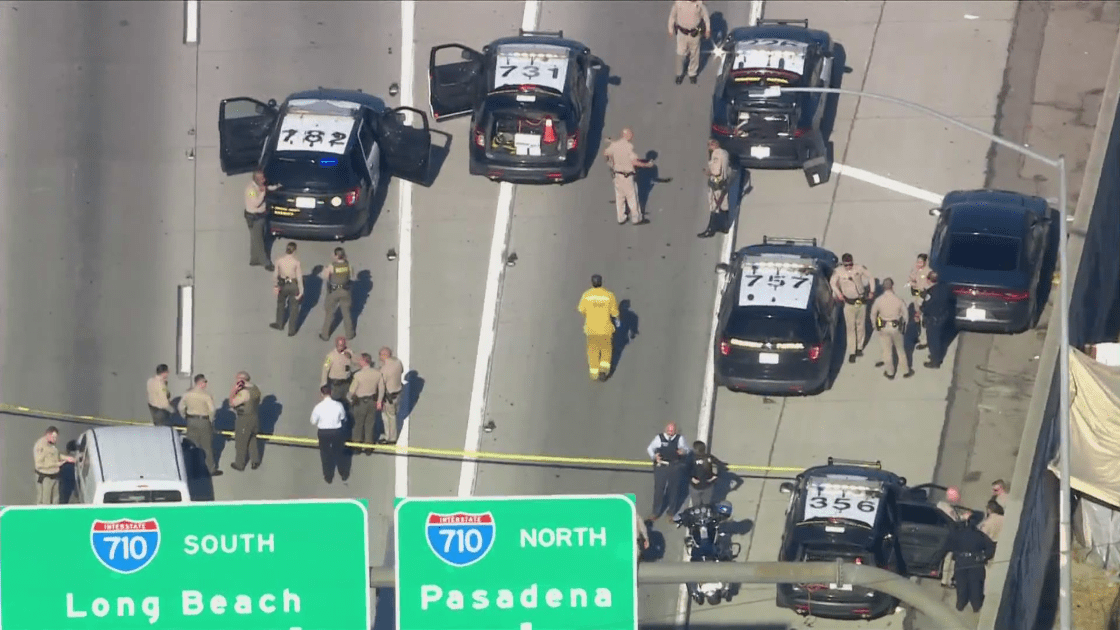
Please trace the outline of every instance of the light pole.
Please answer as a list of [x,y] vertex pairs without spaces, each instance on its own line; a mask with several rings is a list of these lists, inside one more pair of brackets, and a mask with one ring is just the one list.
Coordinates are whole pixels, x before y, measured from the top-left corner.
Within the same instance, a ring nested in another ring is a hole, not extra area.
[[1064,155],[1052,160],[1027,148],[919,104],[890,96],[836,88],[786,87],[775,86],[758,90],[765,96],[776,96],[784,92],[795,93],[799,92],[841,94],[890,102],[928,115],[987,139],[1056,169],[1059,175],[1059,290],[1058,315],[1061,338],[1059,344],[1059,412],[1060,434],[1059,458],[1060,482],[1059,526],[1060,612],[1060,630],[1071,630],[1070,570],[1071,524],[1069,388],[1069,291],[1067,238],[1067,180]]

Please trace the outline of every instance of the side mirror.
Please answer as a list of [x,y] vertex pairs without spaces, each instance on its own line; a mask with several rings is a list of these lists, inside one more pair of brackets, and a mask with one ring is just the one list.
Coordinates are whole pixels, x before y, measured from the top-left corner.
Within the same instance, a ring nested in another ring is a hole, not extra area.
[[899,477],[900,484],[905,487],[907,483],[907,479],[904,477]]
[[822,49],[821,54],[822,57],[827,58],[832,58],[834,55],[834,51],[830,49],[826,50]]
[[715,271],[718,273],[728,273],[730,270],[730,266],[726,263],[719,263],[715,265]]
[[468,61],[474,60],[475,56],[473,52],[469,50],[461,50],[461,59]]
[[940,216],[941,212],[940,208],[931,208],[929,211],[929,215],[935,217],[936,217]]
[[599,71],[603,69],[604,65],[603,61],[597,57],[592,57],[589,66],[593,71]]
[[781,483],[779,488],[781,493],[786,494],[790,494],[794,491],[795,487],[793,483],[788,481]]
[[269,99],[267,103],[268,106],[274,108],[277,106],[277,101],[274,99]]

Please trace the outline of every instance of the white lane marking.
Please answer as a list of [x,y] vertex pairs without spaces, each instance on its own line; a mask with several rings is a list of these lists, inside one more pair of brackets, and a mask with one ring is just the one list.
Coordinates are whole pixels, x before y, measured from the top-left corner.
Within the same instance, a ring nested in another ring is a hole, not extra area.
[[[720,273],[718,277],[713,306],[708,343],[704,350],[706,354],[696,439],[704,441],[711,447],[712,429],[715,406],[714,359],[714,345],[718,324],[719,309],[722,296],[727,279],[727,274]],[[735,246],[738,221],[738,216],[742,211],[744,200],[741,193],[738,202],[738,209],[723,239],[721,247],[719,261],[723,263],[728,263]],[[674,627],[678,630],[683,630],[688,627],[691,601],[686,584],[681,584],[679,591]],[[762,15],[764,0],[751,0],[748,12],[748,26],[756,26]],[[742,176],[746,169],[741,169],[740,174],[739,188],[742,192]],[[683,561],[688,562],[690,558],[687,549],[683,555]]]
[[[403,364],[407,375],[410,363],[410,342],[412,281],[412,205],[413,183],[399,179],[398,235],[397,322],[397,356]],[[413,107],[414,63],[415,59],[414,36],[415,0],[400,0],[402,32],[400,94],[402,106]],[[408,497],[408,460],[407,451],[412,411],[409,407],[411,402],[410,387],[406,381],[401,394],[404,404],[400,407],[406,411],[404,421],[399,429],[397,446],[399,450],[395,460],[395,497]]]
[[193,372],[193,317],[194,309],[192,285],[180,285],[179,290],[179,313],[177,349],[178,353],[178,371],[180,375],[190,376]]
[[189,44],[196,44],[199,40],[199,31],[200,25],[199,21],[200,9],[200,0],[185,0],[184,5],[185,14],[184,31],[184,43]]
[[866,170],[835,162],[831,166],[832,172],[850,177],[889,190],[935,204],[940,204],[943,199],[943,195],[919,188],[879,175]]
[[[467,452],[478,451],[481,446],[483,421],[487,408],[491,372],[496,341],[499,309],[506,268],[505,261],[513,215],[513,209],[516,187],[509,183],[501,183],[499,192],[484,297],[484,302],[464,447]],[[473,496],[478,472],[478,463],[476,459],[466,458],[462,461],[458,492],[459,497]],[[536,30],[540,21],[541,0],[525,0],[521,30]]]

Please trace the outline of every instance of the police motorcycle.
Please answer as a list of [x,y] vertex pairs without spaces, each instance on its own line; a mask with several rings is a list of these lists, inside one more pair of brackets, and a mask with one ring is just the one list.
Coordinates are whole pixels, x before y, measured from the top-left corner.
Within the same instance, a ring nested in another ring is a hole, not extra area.
[[[691,562],[731,562],[740,554],[740,545],[730,541],[730,535],[722,530],[723,525],[732,516],[732,504],[726,500],[714,505],[704,505],[688,508],[672,518],[677,527],[688,528],[685,543]],[[729,601],[738,590],[739,585],[720,582],[687,583],[689,595],[698,604],[708,603],[714,605],[724,601]]]

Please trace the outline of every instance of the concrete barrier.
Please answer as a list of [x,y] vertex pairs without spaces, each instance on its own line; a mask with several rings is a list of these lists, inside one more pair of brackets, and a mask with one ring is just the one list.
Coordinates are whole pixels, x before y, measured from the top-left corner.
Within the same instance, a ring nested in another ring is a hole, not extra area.
[[[1052,628],[1057,608],[1057,566],[1058,480],[1046,468],[1057,452],[1059,441],[1059,391],[1058,386],[1059,318],[1051,316],[1016,464],[1001,542],[990,566],[986,588],[987,599],[977,627],[982,630],[1039,630]],[[1070,343],[1076,346],[1114,339],[1120,319],[1120,167],[1120,38],[1117,39],[1112,61],[1068,244],[1069,276],[1074,278],[1070,308]]]

